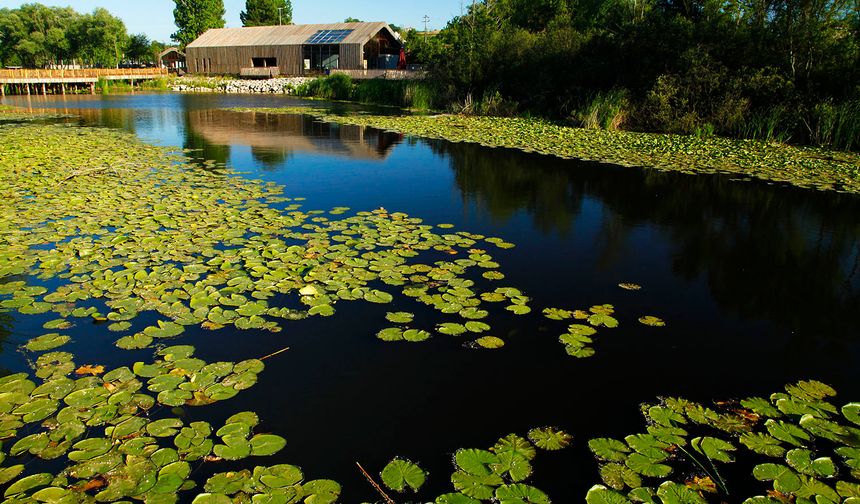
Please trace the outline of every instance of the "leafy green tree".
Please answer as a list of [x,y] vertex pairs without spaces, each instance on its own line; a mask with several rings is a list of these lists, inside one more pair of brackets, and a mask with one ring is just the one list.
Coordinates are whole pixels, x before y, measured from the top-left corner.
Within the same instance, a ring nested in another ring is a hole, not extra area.
[[223,28],[225,24],[225,10],[223,0],[175,0],[174,18],[178,31],[172,35],[172,38],[184,47],[193,41],[206,31],[213,28]]
[[103,8],[97,8],[93,13],[80,16],[70,29],[70,42],[77,57],[94,66],[111,67],[117,67],[122,59],[124,50],[128,41],[127,29],[122,21]]
[[240,13],[240,18],[244,26],[269,26],[281,24],[292,24],[292,6],[290,0],[246,0],[246,10]]
[[347,17],[344,21],[344,23],[353,23],[362,22],[361,20],[353,17]]
[[127,59],[137,63],[147,63],[151,61],[151,43],[148,37],[144,34],[136,34],[129,37],[125,53]]
[[150,60],[159,63],[158,59],[160,54],[166,49],[167,49],[168,45],[162,42],[153,40],[150,44],[149,51],[149,56]]

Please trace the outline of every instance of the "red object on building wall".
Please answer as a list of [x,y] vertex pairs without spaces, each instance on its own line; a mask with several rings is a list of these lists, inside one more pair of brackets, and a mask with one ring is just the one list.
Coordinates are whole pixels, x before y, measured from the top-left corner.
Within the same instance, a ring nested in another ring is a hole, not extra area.
[[398,63],[397,68],[400,70],[405,70],[407,67],[406,57],[405,52],[403,48],[400,49],[400,54]]

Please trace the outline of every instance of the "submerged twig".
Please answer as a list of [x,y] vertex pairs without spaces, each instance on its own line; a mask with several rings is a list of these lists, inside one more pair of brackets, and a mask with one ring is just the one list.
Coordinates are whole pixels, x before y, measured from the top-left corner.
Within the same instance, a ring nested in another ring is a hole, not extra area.
[[381,496],[384,500],[386,504],[397,504],[391,497],[387,495],[381,487],[372,477],[361,465],[359,462],[355,462],[359,469],[368,481],[376,490]]
[[290,349],[290,347],[286,347],[282,349],[265,356],[258,360],[262,361],[280,354]]

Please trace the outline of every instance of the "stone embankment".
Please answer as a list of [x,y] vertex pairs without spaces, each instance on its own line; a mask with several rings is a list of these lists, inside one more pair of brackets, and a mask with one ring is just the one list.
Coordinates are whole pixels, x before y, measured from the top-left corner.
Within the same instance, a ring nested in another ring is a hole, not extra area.
[[207,92],[237,94],[293,94],[298,86],[314,79],[305,77],[279,78],[260,80],[250,80],[218,78],[182,77],[170,82],[170,89],[177,92]]

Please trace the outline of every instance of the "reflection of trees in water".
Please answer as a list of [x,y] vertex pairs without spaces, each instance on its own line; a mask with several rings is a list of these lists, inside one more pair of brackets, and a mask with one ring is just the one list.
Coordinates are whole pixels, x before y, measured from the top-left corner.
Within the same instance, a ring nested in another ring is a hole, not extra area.
[[268,171],[273,171],[281,168],[292,155],[292,150],[285,148],[277,148],[252,146],[251,149],[252,158],[262,165],[263,170]]
[[526,210],[531,214],[537,227],[545,233],[554,232],[565,235],[569,233],[574,220],[580,211],[582,196],[571,182],[568,170],[554,169],[548,166],[539,168],[517,152],[505,149],[488,149],[462,143],[452,143],[432,141],[429,146],[436,152],[450,156],[457,183],[466,199],[471,199],[483,207],[497,220],[507,220],[519,211]]
[[769,318],[793,329],[805,329],[806,333],[838,336],[845,333],[860,335],[860,242],[860,197],[769,186],[756,182],[734,182],[723,176],[693,176],[648,170],[628,169],[558,159],[472,145],[431,142],[431,148],[450,157],[457,182],[465,197],[484,207],[495,218],[502,221],[525,209],[542,232],[569,233],[582,212],[583,203],[593,198],[600,206],[601,229],[597,239],[600,260],[607,266],[648,243],[633,243],[632,230],[648,226],[667,237],[672,245],[673,271],[684,279],[706,278],[714,300],[724,309],[748,318]]
[[196,133],[190,126],[189,116],[187,112],[184,116],[185,123],[183,128],[184,134],[184,142],[183,147],[186,149],[191,149],[196,151],[188,154],[194,159],[212,160],[219,164],[225,164],[230,160],[231,149],[229,145],[217,145],[209,142],[202,136]]

